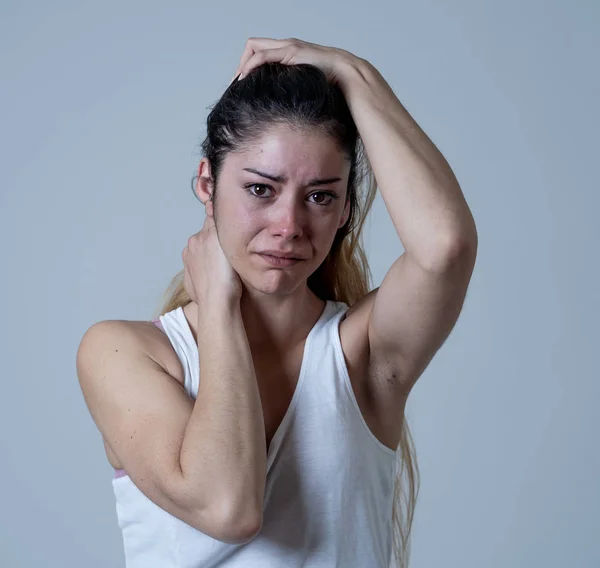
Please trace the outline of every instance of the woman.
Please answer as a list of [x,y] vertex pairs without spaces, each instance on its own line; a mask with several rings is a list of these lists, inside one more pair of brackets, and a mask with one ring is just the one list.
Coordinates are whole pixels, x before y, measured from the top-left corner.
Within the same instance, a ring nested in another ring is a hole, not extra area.
[[[102,321],[88,329],[78,350],[77,368],[86,403],[105,441],[107,457],[117,471],[113,481],[128,567],[388,567],[392,548],[398,565],[407,566],[409,537],[419,478],[404,410],[409,392],[453,327],[462,307],[476,258],[477,232],[469,209],[448,163],[403,107],[373,65],[343,50],[290,39],[249,38],[234,81],[211,111],[194,191],[206,208],[205,224],[183,250],[184,269],[172,282],[177,286],[154,322]],[[368,265],[358,239],[376,192],[373,174],[406,252],[395,261],[378,289],[368,291]],[[404,526],[398,519],[404,493],[406,506]],[[368,174],[371,183],[361,196],[360,182]]]

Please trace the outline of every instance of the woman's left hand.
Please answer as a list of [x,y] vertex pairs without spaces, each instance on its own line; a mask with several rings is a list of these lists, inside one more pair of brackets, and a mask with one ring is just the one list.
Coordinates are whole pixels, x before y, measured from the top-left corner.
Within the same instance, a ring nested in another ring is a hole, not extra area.
[[268,38],[258,38],[254,37],[248,39],[239,65],[234,76],[234,80],[241,72],[243,78],[253,69],[267,62],[277,62],[287,65],[304,64],[311,64],[320,68],[326,75],[329,81],[333,83],[338,83],[342,81],[344,72],[348,65],[356,64],[362,60],[344,49],[324,46],[307,42],[294,38],[290,38],[281,40]]

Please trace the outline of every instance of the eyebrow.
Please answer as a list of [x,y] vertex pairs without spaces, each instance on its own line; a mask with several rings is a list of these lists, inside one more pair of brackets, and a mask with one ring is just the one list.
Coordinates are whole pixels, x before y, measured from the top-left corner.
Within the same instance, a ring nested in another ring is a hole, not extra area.
[[[253,168],[243,168],[243,170],[250,172],[278,183],[285,183],[289,180],[285,175],[274,175],[259,171]],[[334,178],[317,179],[313,179],[308,182],[307,187],[330,184],[336,182],[341,181],[341,177],[332,177]]]

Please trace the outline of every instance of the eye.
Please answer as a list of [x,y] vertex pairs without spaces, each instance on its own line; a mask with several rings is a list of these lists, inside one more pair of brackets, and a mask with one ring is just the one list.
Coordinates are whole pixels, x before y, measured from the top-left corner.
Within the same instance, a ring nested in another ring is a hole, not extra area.
[[324,203],[320,202],[314,202],[319,205],[323,205],[323,206],[331,204],[334,200],[339,198],[339,196],[333,192],[319,191],[320,192],[315,192],[310,196],[321,195],[327,197],[331,198],[330,199]]
[[256,188],[257,187],[262,188],[266,188],[270,190],[272,190],[272,189],[269,185],[258,183],[251,183],[253,184],[248,184],[244,186],[247,190],[248,193],[254,197],[260,198],[264,196],[260,195],[257,195],[251,191],[252,188]]
[[[336,193],[328,191],[318,191],[313,193],[309,196],[313,197],[316,195],[329,197],[330,199],[324,202],[318,201],[313,201],[316,205],[325,206],[329,205],[335,200],[340,198]],[[258,183],[253,183],[247,184],[244,187],[251,196],[258,199],[267,198],[262,195],[257,195],[253,190],[253,188],[265,188],[269,190],[273,189],[272,187],[266,184]]]

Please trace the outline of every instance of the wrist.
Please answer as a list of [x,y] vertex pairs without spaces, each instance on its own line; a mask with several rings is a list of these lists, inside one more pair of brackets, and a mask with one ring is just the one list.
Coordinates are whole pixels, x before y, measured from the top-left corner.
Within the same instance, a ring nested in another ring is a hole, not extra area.
[[227,321],[241,313],[240,301],[238,299],[221,296],[216,297],[205,298],[198,303],[197,318],[198,322],[215,321],[223,320]]
[[203,318],[198,318],[196,342],[200,352],[210,353],[227,352],[235,345],[243,345],[243,341],[248,342],[247,337],[241,316],[227,316],[218,313],[215,317],[211,314]]
[[373,67],[367,60],[354,55],[350,53],[342,56],[340,61],[337,66],[338,70],[338,81],[340,86],[345,94],[350,87],[355,83],[365,82],[368,76],[373,73]]

